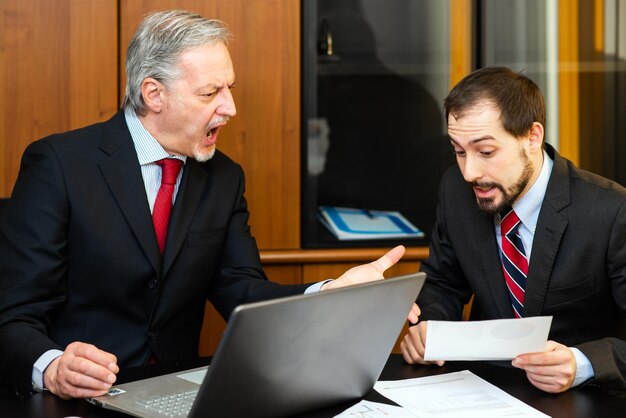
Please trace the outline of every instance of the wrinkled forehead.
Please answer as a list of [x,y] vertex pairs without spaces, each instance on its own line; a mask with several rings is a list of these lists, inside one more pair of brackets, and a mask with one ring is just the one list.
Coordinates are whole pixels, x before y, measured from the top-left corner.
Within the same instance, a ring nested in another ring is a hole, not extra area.
[[200,83],[231,84],[234,80],[234,71],[232,61],[228,49],[225,44],[218,42],[219,43],[210,44],[188,48],[180,54],[178,61],[178,67],[181,77],[186,78],[193,79]]

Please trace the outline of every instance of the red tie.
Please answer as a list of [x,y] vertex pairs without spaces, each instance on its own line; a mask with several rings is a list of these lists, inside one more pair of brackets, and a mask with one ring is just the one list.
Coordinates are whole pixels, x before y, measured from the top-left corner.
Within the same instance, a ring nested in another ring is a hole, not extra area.
[[161,254],[163,254],[167,235],[168,225],[172,207],[172,198],[178,174],[182,166],[183,162],[177,159],[167,158],[155,162],[162,168],[162,174],[161,185],[158,192],[154,206],[152,216],[157,239]]
[[502,246],[502,265],[506,283],[508,287],[515,316],[519,318],[523,316],[524,300],[526,282],[528,270],[528,262],[522,242],[518,232],[518,228],[521,223],[519,218],[512,209],[502,219],[501,224]]

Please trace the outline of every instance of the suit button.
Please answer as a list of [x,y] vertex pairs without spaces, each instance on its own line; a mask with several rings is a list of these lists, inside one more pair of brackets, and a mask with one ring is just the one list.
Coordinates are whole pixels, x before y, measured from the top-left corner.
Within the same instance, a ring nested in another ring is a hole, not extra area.
[[149,288],[154,290],[155,289],[158,287],[159,283],[157,279],[151,279],[148,284]]

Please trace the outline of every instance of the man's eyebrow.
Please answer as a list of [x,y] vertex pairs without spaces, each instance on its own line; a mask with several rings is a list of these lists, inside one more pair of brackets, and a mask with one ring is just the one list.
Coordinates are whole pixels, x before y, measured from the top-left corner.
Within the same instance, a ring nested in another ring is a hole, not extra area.
[[220,84],[214,83],[210,83],[202,86],[197,89],[198,93],[201,93],[206,90],[214,90],[216,91],[225,88],[231,88],[235,85],[235,81],[231,83],[218,83]]
[[[495,140],[495,138],[494,137],[490,135],[486,135],[486,136],[481,137],[470,141],[469,144],[472,145],[483,141],[490,140]],[[456,145],[461,146],[458,142],[453,139],[452,137],[448,136],[451,142]]]

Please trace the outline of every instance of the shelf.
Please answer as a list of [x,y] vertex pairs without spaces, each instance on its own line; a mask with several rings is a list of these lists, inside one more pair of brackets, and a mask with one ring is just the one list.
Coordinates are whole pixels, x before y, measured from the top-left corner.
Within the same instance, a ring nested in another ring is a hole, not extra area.
[[[380,257],[388,251],[391,247],[386,248],[353,248],[331,249],[309,249],[287,250],[272,250],[260,251],[261,260],[264,265],[271,264],[299,264],[322,263],[364,262],[370,262]],[[428,247],[407,247],[406,252],[401,261],[422,261],[428,257]]]

